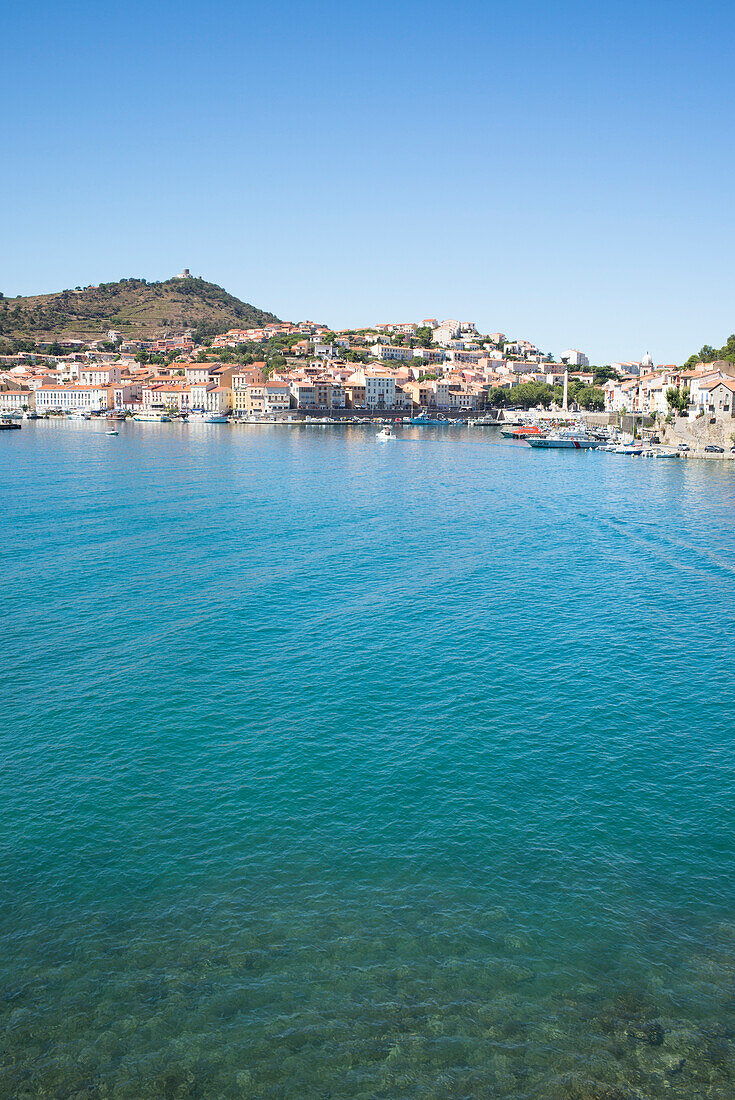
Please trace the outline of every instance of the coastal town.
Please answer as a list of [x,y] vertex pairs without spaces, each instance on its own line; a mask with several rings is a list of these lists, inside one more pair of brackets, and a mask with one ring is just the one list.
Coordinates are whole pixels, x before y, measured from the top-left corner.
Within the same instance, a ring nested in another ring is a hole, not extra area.
[[69,416],[81,419],[96,416],[158,420],[178,418],[244,422],[301,421],[317,417],[363,419],[382,416],[466,419],[493,411],[499,420],[515,409],[534,410],[540,415],[575,413],[636,430],[656,431],[670,443],[677,438],[695,448],[714,442],[729,451],[735,429],[735,363],[725,360],[656,365],[650,355],[593,368],[584,352],[571,348],[555,358],[528,340],[509,337],[501,332],[481,333],[473,321],[429,318],[412,322],[380,323],[367,328],[336,331],[316,322],[273,322],[260,328],[232,329],[201,340],[192,330],[171,332],[150,341],[129,338],[111,328],[101,340],[46,341],[29,350],[0,355],[0,416],[7,418]]

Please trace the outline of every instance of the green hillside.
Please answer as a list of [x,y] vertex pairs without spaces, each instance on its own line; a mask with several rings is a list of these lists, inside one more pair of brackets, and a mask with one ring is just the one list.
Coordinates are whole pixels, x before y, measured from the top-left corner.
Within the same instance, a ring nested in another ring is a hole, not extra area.
[[689,368],[699,362],[705,362],[724,361],[735,362],[735,335],[730,335],[725,345],[718,349],[708,345],[704,345],[699,352],[694,354],[688,359],[684,365]]
[[127,338],[151,339],[173,331],[191,328],[200,336],[213,335],[233,327],[259,327],[278,318],[238,299],[217,285],[199,278],[187,277],[155,282],[132,278],[96,286],[26,297],[6,298],[0,295],[0,338],[15,340],[80,339],[94,340],[105,337],[110,329],[118,330]]

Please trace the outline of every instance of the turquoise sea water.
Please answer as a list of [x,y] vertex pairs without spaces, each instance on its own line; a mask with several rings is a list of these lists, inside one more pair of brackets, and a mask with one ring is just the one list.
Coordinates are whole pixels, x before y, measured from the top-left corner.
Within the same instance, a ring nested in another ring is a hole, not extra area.
[[482,429],[404,429],[396,444],[377,444],[370,429],[125,425],[113,439],[98,424],[40,422],[0,436],[3,625],[0,647],[0,1098],[507,1098],[590,1100],[735,1097],[735,854],[733,612],[735,605],[735,468],[726,463],[637,460],[610,455],[535,451]]

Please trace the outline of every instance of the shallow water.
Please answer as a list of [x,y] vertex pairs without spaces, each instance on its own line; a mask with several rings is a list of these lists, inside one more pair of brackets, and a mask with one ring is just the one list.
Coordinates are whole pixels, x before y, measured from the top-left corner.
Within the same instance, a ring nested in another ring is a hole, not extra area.
[[0,937],[0,1097],[110,1098],[499,1097],[570,1100],[735,1096],[735,950],[733,662],[735,471],[730,465],[535,451],[483,429],[404,429],[397,443],[377,444],[372,429],[123,425],[117,439],[96,424],[38,422],[0,438],[4,627],[0,645]]

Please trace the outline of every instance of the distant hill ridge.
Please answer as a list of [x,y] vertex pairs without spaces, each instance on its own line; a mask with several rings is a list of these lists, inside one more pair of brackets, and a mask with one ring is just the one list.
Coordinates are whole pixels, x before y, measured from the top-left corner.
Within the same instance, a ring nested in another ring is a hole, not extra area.
[[242,301],[214,283],[185,274],[160,282],[149,282],[140,277],[55,293],[13,298],[0,297],[0,338],[41,340],[49,338],[93,340],[104,338],[111,329],[118,330],[127,338],[154,339],[174,330],[193,329],[199,337],[214,335],[232,328],[257,328],[280,319],[273,314]]

